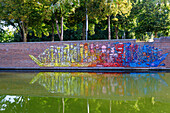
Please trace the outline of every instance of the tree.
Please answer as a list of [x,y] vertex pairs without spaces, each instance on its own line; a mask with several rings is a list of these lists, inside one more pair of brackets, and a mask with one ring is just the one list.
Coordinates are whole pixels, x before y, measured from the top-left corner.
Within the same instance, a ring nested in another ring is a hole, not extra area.
[[[94,28],[95,30],[95,24],[99,23],[98,22],[98,12],[97,12],[98,10],[100,1],[98,1],[92,0],[94,1],[88,0],[90,1],[86,0],[81,0],[80,2],[80,6],[75,9],[75,13],[69,16],[71,17],[67,18],[69,19],[67,20],[71,22],[66,24],[70,27],[70,28],[75,30],[80,29],[82,29],[82,33],[81,35],[83,40],[87,39],[86,38],[86,35],[89,33],[91,35],[95,34]],[[86,18],[87,17],[89,18]]]
[[[64,17],[66,17],[71,14],[71,13],[75,11],[75,8],[79,6],[79,0],[55,0],[51,3],[51,7],[50,8],[52,12],[55,16],[56,27],[57,29],[58,35],[60,39],[60,41],[63,41],[63,33]],[[61,18],[61,34],[59,31],[58,18]]]
[[[110,19],[111,21],[110,17],[113,15],[115,18],[117,14],[121,14],[120,15],[124,14],[125,16],[129,15],[132,7],[131,4],[131,2],[127,0],[109,0],[105,1],[107,0],[102,0],[100,3],[100,8],[99,8],[102,15],[103,15],[104,19],[107,19],[108,21],[108,37],[109,41],[111,39],[110,24]],[[116,37],[118,40],[118,26],[114,25],[115,29]],[[112,19],[117,21],[118,19],[116,18]]]
[[7,0],[0,0],[0,8],[1,12],[0,19],[5,21],[6,22],[10,25],[14,26],[17,29],[21,36],[24,42],[28,41],[27,40],[27,36],[29,29],[29,27],[38,26],[40,23],[41,25],[41,17],[43,17],[42,15],[41,8],[42,10],[42,5],[35,1],[29,0],[19,0],[15,1],[11,0],[5,1]]
[[148,32],[154,33],[155,35],[155,37],[157,37],[157,33],[163,31],[161,32],[165,32],[169,30],[170,20],[168,19],[169,17],[169,12],[168,5],[164,5],[159,2],[155,5],[155,3],[148,0],[146,0],[144,1],[140,4],[142,8],[141,9],[140,8],[141,12],[138,17],[137,20],[137,22],[136,33],[141,34],[146,34]]

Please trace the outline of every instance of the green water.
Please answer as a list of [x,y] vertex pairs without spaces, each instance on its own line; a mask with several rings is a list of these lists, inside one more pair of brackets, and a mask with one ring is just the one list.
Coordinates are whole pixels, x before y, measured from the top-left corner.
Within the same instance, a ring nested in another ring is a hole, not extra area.
[[0,113],[64,113],[170,113],[170,73],[79,73],[57,72],[51,72],[29,73],[14,73],[0,72]]

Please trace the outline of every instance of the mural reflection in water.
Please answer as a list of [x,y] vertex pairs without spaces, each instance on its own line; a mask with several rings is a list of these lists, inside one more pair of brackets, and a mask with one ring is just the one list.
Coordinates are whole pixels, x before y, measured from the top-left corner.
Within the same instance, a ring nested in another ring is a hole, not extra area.
[[127,74],[117,73],[72,73],[64,72],[66,73],[60,72],[40,72],[34,77],[30,83],[31,84],[35,84],[33,83],[37,82],[48,90],[49,92],[54,93],[59,93],[63,95],[70,96],[86,96],[101,97],[105,97],[107,98],[115,96],[135,96],[152,95],[160,91],[162,86],[168,86],[168,84],[161,77],[165,75],[164,74],[152,73],[131,73]]

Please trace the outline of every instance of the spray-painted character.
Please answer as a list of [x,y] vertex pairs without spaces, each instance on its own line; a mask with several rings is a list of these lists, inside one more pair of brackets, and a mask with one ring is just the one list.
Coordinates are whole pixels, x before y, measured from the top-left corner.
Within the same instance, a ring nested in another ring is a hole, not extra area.
[[98,42],[95,47],[96,59],[96,61],[97,65],[100,61],[99,58],[100,60],[100,54],[99,56],[100,52],[99,48],[100,50]]
[[123,62],[124,59],[123,59],[124,45],[123,43],[118,43],[120,44],[116,44],[116,48],[118,56],[116,59],[116,60],[119,65],[118,67],[122,66]]
[[69,66],[70,64],[70,59],[69,52],[70,52],[69,48],[69,44],[63,44],[65,45],[64,50],[64,60],[66,64],[64,65]]
[[76,63],[78,59],[77,47],[77,44],[74,44],[73,54],[73,58]]
[[90,48],[89,57],[89,61],[87,61],[91,63],[90,64],[89,66],[91,67],[95,67],[96,65],[96,60],[95,62],[96,58],[96,54],[94,50],[94,44],[92,44],[94,43],[90,44]]
[[101,47],[102,49],[100,57],[100,64],[104,65],[102,64],[105,63],[106,63],[106,46],[104,45]]
[[84,58],[84,62],[86,62],[87,64],[88,60],[88,44],[86,42],[84,45],[84,55],[85,53]]
[[72,63],[76,62],[75,61],[73,57],[74,52],[73,45],[74,44],[71,44],[70,53],[70,62]]
[[83,52],[84,54],[83,49],[84,45],[81,43],[80,46],[80,62],[83,63]]

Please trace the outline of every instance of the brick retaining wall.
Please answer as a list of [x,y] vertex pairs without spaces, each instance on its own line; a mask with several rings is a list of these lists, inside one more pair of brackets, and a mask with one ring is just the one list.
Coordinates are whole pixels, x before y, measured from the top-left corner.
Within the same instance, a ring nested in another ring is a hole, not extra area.
[[[84,47],[85,42],[86,43],[88,44],[88,49],[89,47],[88,54],[89,56],[90,52],[90,44],[94,43],[94,47],[95,49],[95,45],[98,44],[100,49],[100,54],[102,54],[102,45],[105,45],[108,49],[108,44],[117,43],[117,44],[124,43],[122,44],[129,43],[143,47],[141,46],[147,45],[151,46],[155,48],[161,49],[162,53],[163,54],[168,53],[168,54],[165,59],[160,63],[165,65],[158,66],[156,67],[161,67],[170,68],[170,37],[163,37],[161,38],[154,41],[156,42],[146,42],[148,43],[138,42],[136,44],[136,40],[113,40],[109,41],[101,40],[103,41],[98,40],[92,41],[70,41],[52,42],[30,42],[26,43],[22,42],[18,43],[1,43],[0,46],[0,68],[21,67],[28,68],[41,67],[33,61],[29,56],[30,55],[32,55],[38,58],[39,54],[43,53],[44,51],[45,50],[51,46],[60,47],[64,46],[64,44],[69,44],[70,46],[70,51],[71,49],[71,45],[78,44],[76,45],[83,44]],[[102,60],[98,61],[98,62],[100,66],[105,67],[103,64],[108,61]],[[118,66],[118,67],[129,67],[129,66],[122,63],[122,64]],[[81,62],[82,64],[87,61],[89,63],[89,61],[87,60],[82,62]],[[109,62],[113,64],[115,62],[109,61],[107,62]],[[99,65],[95,62],[97,65],[93,66],[95,67]],[[110,66],[113,67],[117,67],[117,66],[113,65],[115,66]],[[83,59],[85,59],[85,56],[83,56]],[[46,65],[41,66],[44,67],[46,67]],[[53,65],[52,65],[52,67],[57,67]],[[74,63],[70,61],[73,65]],[[72,65],[68,66],[71,67],[72,67]],[[124,61],[120,61],[120,63],[122,62]],[[92,65],[93,63],[90,62]],[[126,54],[125,51],[124,54]],[[63,66],[61,65],[60,65],[61,67]]]

